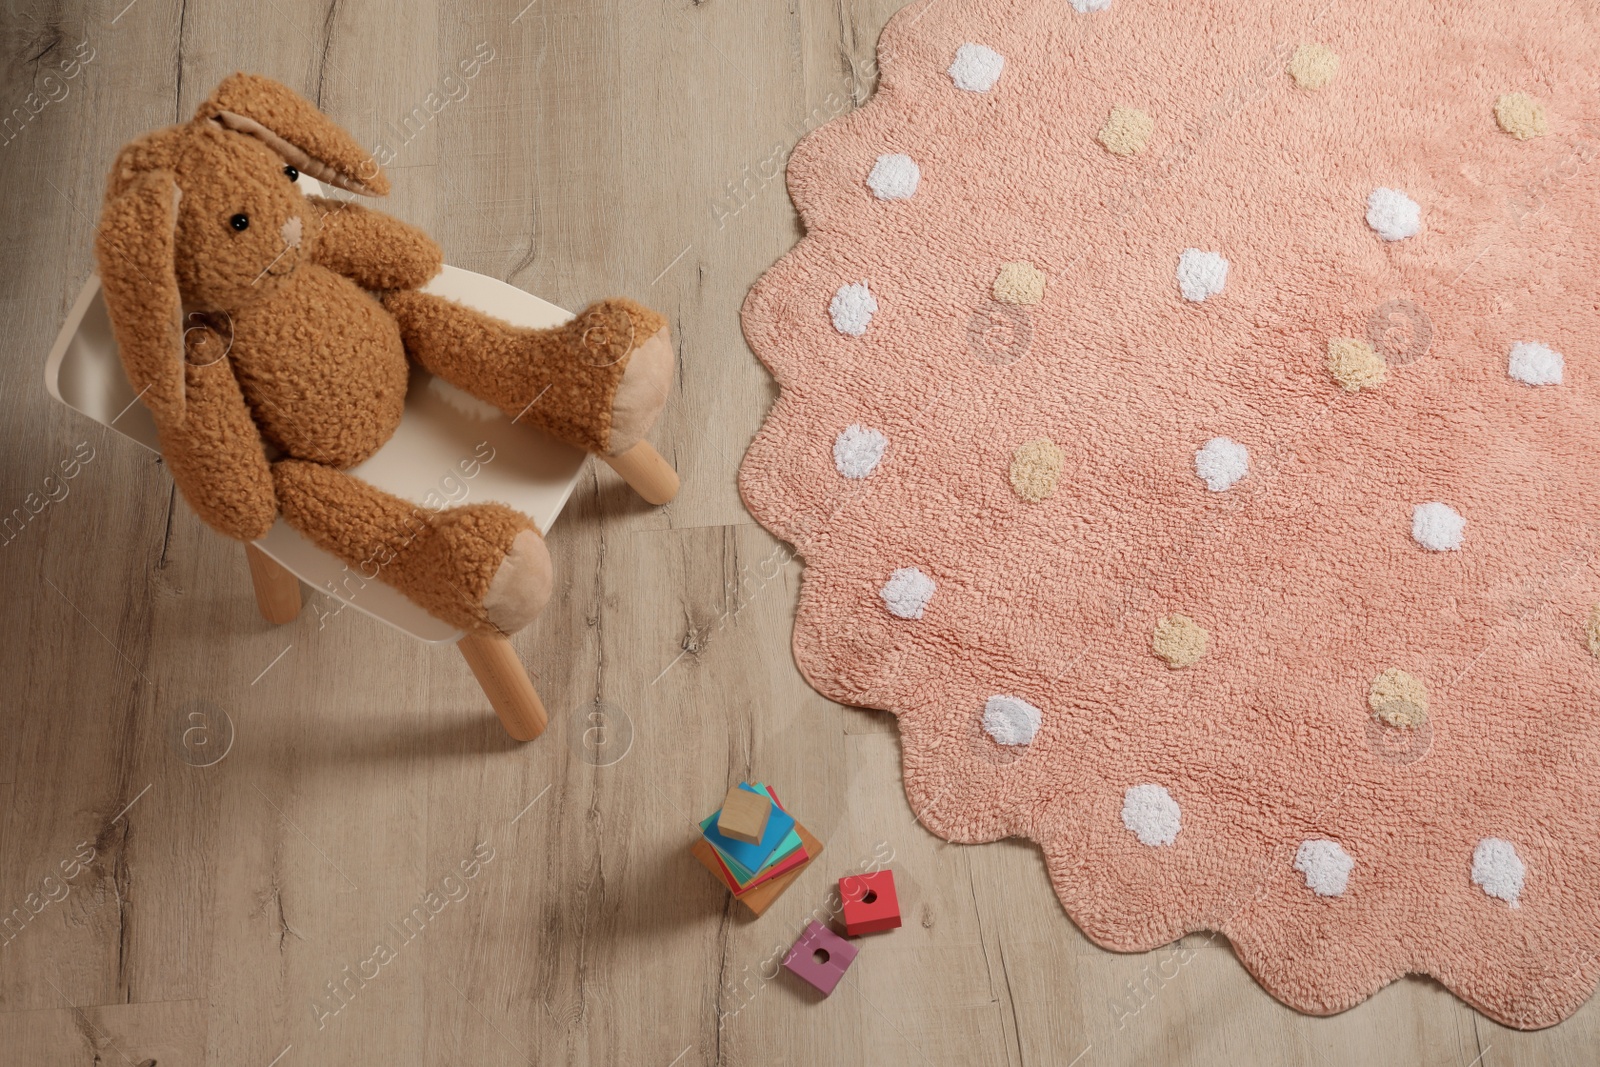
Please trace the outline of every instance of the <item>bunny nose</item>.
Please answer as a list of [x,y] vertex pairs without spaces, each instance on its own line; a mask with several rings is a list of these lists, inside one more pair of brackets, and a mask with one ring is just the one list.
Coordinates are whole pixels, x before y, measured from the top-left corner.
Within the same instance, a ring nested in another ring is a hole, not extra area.
[[296,248],[300,243],[302,235],[302,219],[298,216],[293,216],[283,224],[280,232],[285,245],[291,248]]

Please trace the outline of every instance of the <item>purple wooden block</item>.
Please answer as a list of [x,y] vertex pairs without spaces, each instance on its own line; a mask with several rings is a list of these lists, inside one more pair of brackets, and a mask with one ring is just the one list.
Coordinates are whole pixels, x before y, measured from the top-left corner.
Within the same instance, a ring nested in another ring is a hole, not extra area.
[[783,960],[783,966],[826,995],[831,994],[856,956],[859,949],[813,919]]

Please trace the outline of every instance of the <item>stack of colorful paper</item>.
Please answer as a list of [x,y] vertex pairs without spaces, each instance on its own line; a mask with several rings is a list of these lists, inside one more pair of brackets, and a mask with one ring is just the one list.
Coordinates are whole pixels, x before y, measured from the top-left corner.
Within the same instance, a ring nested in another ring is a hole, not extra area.
[[702,837],[693,850],[698,859],[724,882],[735,896],[758,915],[788,886],[821,850],[821,844],[785,810],[776,793],[763,783],[741,783],[738,788],[769,798],[773,805],[759,842],[742,841],[721,833],[718,828],[719,810],[701,821]]

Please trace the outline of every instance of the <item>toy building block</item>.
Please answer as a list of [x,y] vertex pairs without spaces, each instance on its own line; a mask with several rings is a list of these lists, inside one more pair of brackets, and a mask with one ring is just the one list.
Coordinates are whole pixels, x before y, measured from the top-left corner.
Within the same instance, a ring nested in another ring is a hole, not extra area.
[[[808,857],[805,862],[781,875],[760,883],[742,892],[734,892],[734,897],[756,916],[763,914],[804,872],[823,850],[823,843],[810,834],[798,821],[795,826]],[[691,852],[699,862],[726,884],[726,880],[712,845],[702,837],[694,841]]]
[[858,953],[858,949],[817,921],[812,920],[786,956],[782,965],[825,995],[831,994]]
[[736,785],[728,790],[723,802],[717,822],[717,830],[725,836],[753,844],[761,843],[773,806],[768,797]]
[[850,937],[898,928],[902,923],[892,871],[885,870],[872,873],[842,878],[839,883],[846,932]]
[[[700,822],[703,835],[729,863],[742,886],[748,882],[752,874],[764,869],[776,854],[800,844],[794,829],[795,818],[782,808],[781,802],[774,800],[760,841],[754,844],[726,836],[715,826],[720,810]],[[738,789],[771,798],[772,794],[767,787],[739,785]]]

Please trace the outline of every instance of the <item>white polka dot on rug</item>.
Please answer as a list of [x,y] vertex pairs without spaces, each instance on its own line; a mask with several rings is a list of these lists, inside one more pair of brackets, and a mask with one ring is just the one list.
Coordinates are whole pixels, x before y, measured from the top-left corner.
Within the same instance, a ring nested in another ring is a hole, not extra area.
[[1526,869],[1513,844],[1507,840],[1491,837],[1482,839],[1475,847],[1472,860],[1471,880],[1488,895],[1504,901],[1514,908],[1519,907],[1519,897],[1524,885]]
[[1195,471],[1212,492],[1224,492],[1245,477],[1248,472],[1248,450],[1243,444],[1226,437],[1213,437],[1195,455]]
[[1422,546],[1433,551],[1446,551],[1459,550],[1463,542],[1466,520],[1456,510],[1441,502],[1429,502],[1413,507],[1412,537]]
[[830,303],[829,311],[834,326],[840,333],[858,337],[864,335],[873,317],[879,309],[877,301],[865,282],[840,286]]
[[1128,789],[1125,793],[1121,816],[1124,826],[1144,844],[1151,847],[1172,845],[1181,828],[1181,812],[1178,804],[1165,787],[1153,784],[1142,784]]
[[1310,839],[1301,843],[1297,850],[1293,865],[1295,869],[1303,874],[1307,887],[1320,896],[1339,896],[1345,892],[1354,861],[1338,842],[1327,839]]
[[920,180],[920,168],[910,156],[903,154],[885,154],[878,157],[867,179],[867,183],[878,199],[887,200],[909,199],[916,193]]
[[888,439],[880,431],[857,424],[852,424],[839,434],[834,444],[833,455],[836,468],[843,477],[851,479],[865,478],[878,466],[888,445]]
[[1221,293],[1225,285],[1230,262],[1218,253],[1191,248],[1181,253],[1176,275],[1180,290],[1185,299],[1192,302],[1203,302],[1207,297]]
[[999,79],[1005,62],[1004,57],[994,50],[983,45],[969,42],[958,47],[954,61],[948,69],[948,73],[955,85],[962,90],[981,93],[989,91]]
[[1112,0],[1071,0],[1072,6],[1077,13],[1084,14],[1103,11],[1110,8]]
[[1009,746],[1024,745],[1030,743],[1036,735],[1042,723],[1042,713],[1039,708],[1020,698],[1004,695],[994,695],[986,701],[983,718],[983,728],[996,743]]
[[915,566],[895,570],[888,581],[880,588],[879,593],[888,611],[898,617],[911,620],[921,619],[928,604],[936,591],[936,584],[933,579]]
[[1368,196],[1366,219],[1369,225],[1385,241],[1398,241],[1415,235],[1420,229],[1420,205],[1400,191],[1385,187],[1379,187]]
[[1555,385],[1562,384],[1564,373],[1564,358],[1562,354],[1541,343],[1533,342],[1518,342],[1509,350],[1508,373],[1514,379],[1532,386]]

